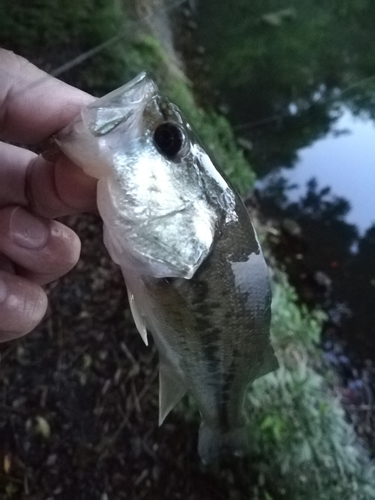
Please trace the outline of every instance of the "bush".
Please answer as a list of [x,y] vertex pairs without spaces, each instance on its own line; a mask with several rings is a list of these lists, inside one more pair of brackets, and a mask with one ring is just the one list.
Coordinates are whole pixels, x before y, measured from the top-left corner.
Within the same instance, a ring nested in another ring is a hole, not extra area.
[[316,371],[320,353],[317,346],[323,315],[319,313],[310,314],[298,305],[293,291],[283,277],[275,287],[273,310],[272,333],[281,369],[256,381],[250,389],[245,404],[250,440],[257,470],[270,498],[286,498],[290,500],[315,500],[358,499],[369,500],[375,498],[375,485],[374,468],[369,459],[366,450],[361,447],[331,386],[334,376],[326,366],[318,365],[324,376]]

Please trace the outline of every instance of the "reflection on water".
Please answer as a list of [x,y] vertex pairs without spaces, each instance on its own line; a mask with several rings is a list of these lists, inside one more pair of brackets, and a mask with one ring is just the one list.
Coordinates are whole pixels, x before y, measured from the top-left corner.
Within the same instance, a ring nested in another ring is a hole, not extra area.
[[299,289],[303,298],[313,304],[318,299],[330,313],[331,327],[339,330],[362,357],[375,356],[375,125],[375,47],[373,40],[375,17],[375,3],[350,0],[331,2],[316,0],[269,0],[262,2],[206,0],[198,3],[198,32],[211,68],[212,79],[220,93],[221,104],[225,107],[249,159],[262,180],[258,186],[263,212],[276,221],[280,230],[273,251],[286,266],[292,281]]
[[375,328],[374,323],[375,283],[375,127],[372,120],[359,120],[346,110],[328,134],[308,147],[297,152],[297,160],[293,169],[279,168],[256,184],[264,212],[279,222],[281,236],[274,248],[278,256],[286,266],[292,279],[306,301],[314,302],[318,299],[330,313],[331,329],[340,328],[352,349],[362,356],[375,356]]
[[[345,110],[328,134],[308,147],[298,151],[298,159],[293,169],[280,168],[277,175],[284,177],[289,183],[297,186],[288,192],[289,201],[297,201],[306,193],[307,183],[310,179],[315,178],[321,187],[330,186],[335,195],[345,198],[350,203],[350,210],[345,218],[348,222],[356,225],[361,233],[375,223],[375,125],[372,120],[355,117],[349,110]],[[266,178],[264,183],[260,183],[259,187],[268,183]]]

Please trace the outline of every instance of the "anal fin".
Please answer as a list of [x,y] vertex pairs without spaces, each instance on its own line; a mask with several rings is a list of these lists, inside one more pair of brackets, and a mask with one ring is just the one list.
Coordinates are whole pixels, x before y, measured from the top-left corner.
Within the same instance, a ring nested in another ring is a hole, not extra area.
[[159,371],[159,425],[161,425],[166,417],[169,413],[183,397],[187,391],[186,387],[175,373],[169,366],[162,362],[161,361]]

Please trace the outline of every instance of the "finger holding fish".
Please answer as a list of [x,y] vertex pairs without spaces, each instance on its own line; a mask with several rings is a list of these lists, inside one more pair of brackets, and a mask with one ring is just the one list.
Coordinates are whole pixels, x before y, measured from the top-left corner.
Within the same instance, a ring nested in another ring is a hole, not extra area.
[[[59,151],[53,161],[47,161],[33,152],[4,142],[0,142],[1,167],[0,172],[0,268],[2,272],[2,296],[0,310],[0,341],[8,340],[22,335],[32,330],[45,314],[47,297],[41,286],[56,279],[69,271],[78,260],[80,249],[79,239],[70,229],[58,222],[50,220],[54,217],[96,209],[96,180],[85,174]],[[43,141],[69,122],[82,106],[92,101],[92,97],[51,77],[24,59],[8,51],[0,49],[0,138],[5,141],[15,141],[22,144],[35,144]]]

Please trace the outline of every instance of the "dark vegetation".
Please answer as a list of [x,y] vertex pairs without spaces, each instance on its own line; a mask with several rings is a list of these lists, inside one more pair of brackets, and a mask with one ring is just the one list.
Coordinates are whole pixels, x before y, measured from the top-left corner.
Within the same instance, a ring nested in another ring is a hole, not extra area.
[[346,105],[356,114],[365,114],[375,118],[374,88],[375,84],[375,57],[373,41],[373,25],[375,17],[375,5],[368,0],[331,2],[323,0],[276,0],[256,1],[238,0],[233,3],[208,1],[198,3],[199,36],[206,49],[206,56],[211,64],[211,73],[236,131],[249,142],[254,167],[259,175],[264,175],[280,165],[292,167],[296,160],[296,151],[325,135],[339,114],[341,105]]

